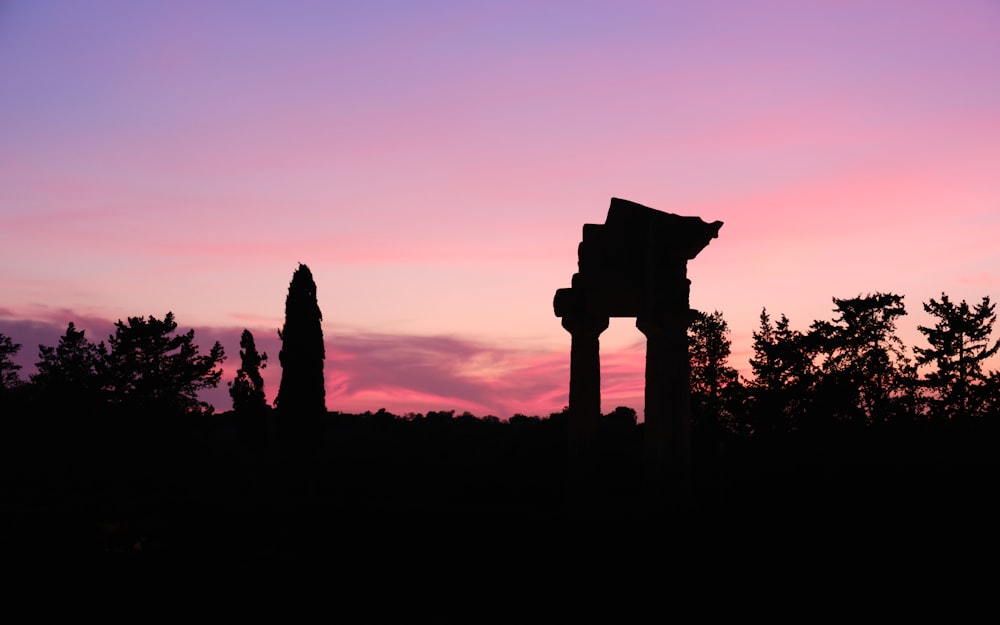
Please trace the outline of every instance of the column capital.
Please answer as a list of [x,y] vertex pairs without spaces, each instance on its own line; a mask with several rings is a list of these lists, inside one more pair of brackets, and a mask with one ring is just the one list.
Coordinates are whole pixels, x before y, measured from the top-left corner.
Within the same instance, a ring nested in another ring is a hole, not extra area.
[[605,317],[586,315],[568,315],[561,318],[561,325],[574,337],[581,337],[589,336],[596,337],[609,327],[609,317]]
[[636,318],[636,328],[648,338],[653,335],[660,335],[672,328],[675,329],[680,328],[686,330],[696,317],[696,311],[690,309],[686,311],[670,314],[646,315],[641,315]]

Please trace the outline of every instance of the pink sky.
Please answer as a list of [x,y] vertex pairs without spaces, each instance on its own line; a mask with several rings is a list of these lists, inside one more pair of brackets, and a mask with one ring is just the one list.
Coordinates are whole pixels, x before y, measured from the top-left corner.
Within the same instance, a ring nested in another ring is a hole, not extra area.
[[[174,312],[182,329],[193,327],[204,350],[218,337],[228,354],[226,381],[238,366],[238,333],[247,326],[273,358],[267,381],[272,398],[279,376],[277,336],[289,280],[299,261],[309,265],[317,281],[327,343],[327,405],[332,410],[468,410],[478,415],[549,414],[567,403],[569,337],[551,311],[554,290],[570,285],[583,223],[603,223],[611,196],[725,224],[717,239],[689,264],[692,307],[722,311],[732,330],[734,366],[744,371],[761,308],[787,315],[797,330],[832,316],[832,299],[880,291],[902,294],[909,313],[899,326],[907,346],[923,345],[915,326],[931,323],[920,304],[945,292],[954,300],[1000,299],[1000,4],[992,1],[616,2],[28,2],[0,3],[0,330],[24,345],[20,360],[33,363],[39,341],[52,345],[72,320],[95,340],[106,339],[116,319]],[[643,338],[630,319],[616,319],[602,337],[605,411],[623,404],[642,410]],[[230,407],[224,388],[212,398],[218,409]]]

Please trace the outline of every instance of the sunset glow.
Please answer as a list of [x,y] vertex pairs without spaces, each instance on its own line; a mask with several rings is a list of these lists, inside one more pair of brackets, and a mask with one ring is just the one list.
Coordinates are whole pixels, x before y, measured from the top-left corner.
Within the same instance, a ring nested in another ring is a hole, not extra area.
[[[722,312],[732,331],[733,365],[747,376],[752,335],[763,307],[801,330],[832,315],[832,300],[878,291],[903,294],[908,313],[898,330],[908,348],[924,344],[915,327],[931,322],[920,304],[945,292],[953,301],[1000,297],[1000,4],[986,0],[947,2],[526,2],[132,3],[8,2],[0,5],[0,329],[24,347],[17,359],[30,374],[39,344],[54,345],[71,320],[93,340],[106,340],[118,319],[173,312],[181,329],[193,328],[203,350],[219,339],[227,351],[224,382],[236,375],[241,330],[248,327],[270,358],[264,385],[272,401],[280,378],[278,330],[291,274],[301,261],[312,269],[325,324],[327,408],[342,412],[455,410],[483,416],[546,415],[567,405],[570,338],[552,312],[554,290],[571,284],[583,223],[603,223],[612,196],[726,225],[689,267],[692,308]],[[602,337],[603,411],[625,404],[642,413],[643,338],[631,319],[615,319]],[[208,398],[220,411],[231,407],[224,383]]]

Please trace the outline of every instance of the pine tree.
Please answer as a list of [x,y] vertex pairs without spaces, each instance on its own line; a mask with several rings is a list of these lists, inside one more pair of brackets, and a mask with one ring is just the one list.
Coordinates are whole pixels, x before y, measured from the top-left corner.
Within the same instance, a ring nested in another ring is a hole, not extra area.
[[19,386],[21,382],[17,372],[21,369],[21,366],[12,360],[18,354],[22,344],[14,343],[12,339],[4,334],[0,333],[0,392],[5,391],[10,391]]
[[171,311],[161,320],[154,317],[129,317],[127,322],[115,322],[115,332],[109,339],[108,372],[109,388],[113,402],[131,410],[161,414],[211,414],[215,408],[199,399],[199,391],[217,386],[222,372],[218,367],[226,357],[220,343],[216,342],[207,354],[202,355],[194,341],[194,329],[182,334],[176,334],[177,324]]
[[820,395],[826,398],[825,405],[835,408],[835,417],[849,419],[856,416],[868,423],[883,422],[896,412],[896,400],[905,394],[907,372],[911,370],[904,354],[903,343],[896,334],[896,318],[906,315],[903,296],[890,293],[876,293],[844,299],[833,298],[836,316],[832,322],[816,321],[811,326],[810,338],[823,358],[823,377]]
[[39,360],[36,364],[37,373],[31,376],[31,381],[37,388],[44,403],[60,408],[71,407],[81,410],[97,407],[102,401],[103,392],[108,380],[106,375],[108,355],[104,342],[95,344],[86,339],[84,330],[77,330],[74,323],[70,321],[65,332],[55,347],[39,345]]
[[976,401],[986,385],[988,378],[983,369],[983,362],[998,352],[1000,343],[990,344],[990,336],[996,319],[995,306],[987,295],[972,309],[964,300],[956,305],[943,292],[940,301],[931,299],[923,305],[925,311],[938,319],[934,327],[918,326],[930,346],[926,348],[914,347],[917,366],[934,366],[933,370],[925,375],[923,383],[928,393],[927,401],[932,413],[947,418],[975,417],[981,410],[980,402]]
[[817,371],[813,361],[814,350],[801,332],[791,329],[789,319],[783,313],[777,322],[772,321],[765,308],[761,312],[759,329],[752,334],[754,356],[749,360],[754,378],[748,383],[749,402],[748,406],[750,425],[758,433],[782,433],[794,430],[801,425],[809,404],[809,392],[815,383]]
[[693,415],[696,425],[708,426],[708,421],[725,428],[732,429],[732,414],[727,405],[728,392],[738,381],[738,372],[728,365],[731,349],[730,330],[720,310],[710,314],[698,311],[688,330],[689,348],[691,368],[690,373]]
[[752,332],[754,356],[748,360],[754,377],[752,384],[754,387],[771,389],[780,387],[779,369],[774,362],[773,347],[776,341],[775,336],[775,328],[765,307],[760,314],[758,330]]

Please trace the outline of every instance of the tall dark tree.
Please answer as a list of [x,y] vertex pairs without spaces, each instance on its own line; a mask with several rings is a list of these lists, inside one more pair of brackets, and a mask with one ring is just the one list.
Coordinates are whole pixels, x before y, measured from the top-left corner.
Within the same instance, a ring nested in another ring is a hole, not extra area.
[[816,321],[811,325],[810,338],[818,348],[822,359],[823,380],[819,395],[825,398],[824,404],[834,409],[836,418],[862,420],[867,423],[884,422],[894,414],[898,398],[904,394],[907,387],[906,378],[911,369],[905,355],[902,341],[896,334],[896,319],[906,314],[902,296],[890,293],[875,293],[851,298],[833,298],[836,316],[832,322]]
[[732,410],[727,399],[733,386],[738,384],[738,372],[728,364],[731,351],[730,329],[721,312],[706,313],[698,311],[688,330],[690,361],[690,376],[694,425],[704,427],[710,426],[733,429]]
[[226,359],[220,342],[216,342],[207,354],[200,354],[194,339],[194,330],[176,334],[177,324],[171,311],[161,320],[154,317],[129,317],[127,322],[118,321],[115,325],[115,333],[109,338],[108,378],[112,401],[127,408],[159,414],[210,414],[215,410],[211,405],[200,400],[198,394],[202,390],[216,387],[221,379],[221,363]]
[[300,263],[291,280],[286,300],[284,327],[278,332],[282,343],[279,357],[282,373],[275,405],[278,421],[278,432],[288,452],[294,455],[317,450],[320,443],[324,417],[326,413],[324,371],[325,351],[321,324],[322,316],[317,300],[317,289],[311,272],[307,266]]
[[322,316],[317,300],[317,289],[311,272],[307,266],[300,263],[292,278],[288,291],[285,308],[285,323],[279,334],[282,344],[279,354],[282,374],[275,405],[282,414],[319,415],[326,413],[325,398],[324,368],[325,352],[321,322]]
[[21,381],[18,374],[21,366],[12,360],[18,354],[22,344],[14,343],[12,339],[4,334],[0,333],[0,392],[12,390],[20,385]]
[[943,292],[940,301],[931,299],[923,305],[925,311],[937,319],[933,327],[917,326],[929,344],[928,348],[914,347],[918,366],[935,367],[924,376],[924,384],[928,392],[927,400],[932,413],[947,418],[960,418],[979,415],[984,405],[980,397],[988,379],[983,370],[984,361],[997,353],[1000,343],[990,344],[990,338],[996,318],[995,306],[986,295],[977,306],[970,307],[965,300],[956,304]]
[[256,454],[266,453],[271,436],[271,410],[267,403],[264,390],[264,382],[261,370],[267,367],[268,354],[258,352],[253,335],[248,329],[244,329],[240,343],[240,351],[241,365],[234,380],[229,383],[229,392],[233,402],[233,411],[238,416],[237,427],[244,440]]
[[809,406],[810,391],[815,383],[817,371],[814,361],[814,351],[802,333],[791,328],[789,319],[783,313],[777,322],[772,321],[765,308],[761,312],[759,329],[753,332],[753,357],[749,360],[754,378],[748,382],[748,417],[749,425],[755,433],[781,433],[795,430],[801,425]]
[[240,347],[241,366],[237,371],[236,377],[229,385],[229,392],[232,399],[234,411],[239,414],[253,414],[263,412],[267,407],[264,389],[264,382],[261,372],[267,366],[267,353],[260,354],[256,347],[253,334],[245,328],[241,336]]
[[39,359],[36,365],[37,372],[30,377],[44,403],[61,408],[72,406],[80,411],[97,406],[101,402],[104,388],[107,383],[106,373],[108,353],[104,342],[94,344],[86,338],[84,330],[77,330],[74,323],[70,321],[65,332],[55,347],[39,345]]

